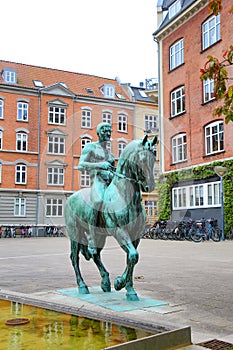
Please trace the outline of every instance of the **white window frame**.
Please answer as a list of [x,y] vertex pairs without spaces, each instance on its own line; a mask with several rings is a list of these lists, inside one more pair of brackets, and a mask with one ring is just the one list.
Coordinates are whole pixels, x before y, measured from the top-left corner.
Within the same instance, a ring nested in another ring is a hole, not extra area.
[[92,110],[89,108],[83,108],[82,110],[81,127],[84,128],[91,128],[92,122]]
[[127,143],[123,142],[118,142],[118,158],[120,158],[121,154],[127,145]]
[[3,78],[6,83],[8,83],[15,84],[16,82],[16,71],[12,69],[4,69],[3,72]]
[[0,119],[3,119],[4,117],[4,103],[3,99],[0,99]]
[[21,101],[17,103],[17,121],[29,122],[28,121],[28,116],[29,104],[26,102]]
[[100,89],[103,94],[105,98],[114,98],[115,94],[115,86],[111,84],[105,84],[100,88],[102,89]]
[[90,185],[91,185],[89,172],[85,171],[81,171],[80,174],[80,187],[90,187]]
[[157,214],[157,202],[155,201],[147,201],[146,199],[145,204],[145,209],[148,220],[149,219],[151,218],[152,220]]
[[172,160],[173,164],[174,164],[188,160],[187,159],[187,144],[186,133],[182,133],[182,134],[175,135],[172,139]]
[[168,10],[169,14],[169,19],[171,19],[173,17],[180,11],[181,7],[181,2],[182,1],[178,0],[176,1],[170,6]]
[[215,207],[221,207],[220,185],[220,181],[215,181],[213,182],[207,182],[199,184],[187,185],[189,186],[174,187],[172,190],[172,206],[173,210],[189,209]]
[[107,123],[112,124],[112,113],[107,111],[103,111],[102,114],[102,121],[103,123]]
[[202,25],[202,50],[204,50],[211,46],[215,43],[220,40],[220,14],[219,14],[216,16],[214,15],[208,18]]
[[148,133],[154,132],[152,131],[158,127],[158,120],[157,115],[146,114],[144,117],[144,123],[145,131]]
[[1,129],[0,131],[0,150],[2,150],[3,144],[3,133]]
[[20,217],[18,216],[25,217],[26,215],[26,198],[15,198],[14,201],[14,216]]
[[17,132],[16,135],[16,151],[23,152],[27,152],[28,146],[28,135],[25,133],[21,132]]
[[2,181],[2,163],[0,163],[0,184]]
[[[209,155],[217,153],[224,151],[224,125],[223,121],[217,121],[207,125],[205,128],[205,145],[206,155]],[[217,128],[216,132],[212,129]]]
[[66,108],[65,106],[55,105],[52,104],[48,106],[48,124],[63,125],[67,124],[66,123]]
[[127,115],[123,114],[119,114],[118,117],[118,131],[121,132],[127,133],[128,132],[127,128],[128,130],[127,122],[128,124],[128,119]]
[[63,199],[59,198],[47,198],[46,201],[46,217],[62,217],[63,215]]
[[173,44],[170,48],[170,70],[172,70],[184,63],[184,39],[182,38]]
[[64,155],[65,153],[65,136],[53,135],[50,134],[48,137],[48,153],[51,154],[57,154]]
[[27,182],[27,166],[24,164],[17,164],[15,167],[15,184],[26,184]]
[[63,167],[48,167],[47,170],[47,185],[60,186],[64,186],[64,172],[65,172]]
[[214,99],[215,99],[214,92],[214,79],[206,79],[204,80],[203,81],[203,97],[204,103],[206,103]]
[[84,147],[88,144],[91,143],[91,140],[88,138],[82,138],[81,141],[81,150],[85,148]]
[[185,93],[184,86],[182,86],[174,90],[170,93],[171,105],[171,117],[174,117],[179,115],[185,112]]

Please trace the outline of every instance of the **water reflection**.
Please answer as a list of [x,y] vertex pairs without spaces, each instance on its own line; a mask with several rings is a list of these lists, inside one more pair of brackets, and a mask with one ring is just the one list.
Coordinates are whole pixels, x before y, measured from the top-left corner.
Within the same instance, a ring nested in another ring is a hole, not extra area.
[[[2,349],[7,350],[63,350],[78,349],[99,350],[104,348],[150,335],[149,333],[117,325],[104,321],[98,321],[76,316],[64,314],[41,308],[33,307],[14,302],[0,300],[0,325],[1,343]],[[30,319],[30,323],[19,326],[8,326],[4,323],[9,319],[26,317]]]

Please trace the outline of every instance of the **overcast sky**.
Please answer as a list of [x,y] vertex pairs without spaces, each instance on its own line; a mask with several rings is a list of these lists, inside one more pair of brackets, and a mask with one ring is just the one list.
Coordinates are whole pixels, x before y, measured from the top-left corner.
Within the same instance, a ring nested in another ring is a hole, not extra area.
[[42,0],[38,1],[28,0],[1,0],[1,15],[0,24],[1,34],[0,59],[34,65],[96,75],[114,79],[119,76],[121,83],[130,83],[134,86],[138,86],[140,81],[145,82],[145,78],[157,78],[157,46],[153,39],[152,34],[156,28],[156,8],[157,0],[64,0]]

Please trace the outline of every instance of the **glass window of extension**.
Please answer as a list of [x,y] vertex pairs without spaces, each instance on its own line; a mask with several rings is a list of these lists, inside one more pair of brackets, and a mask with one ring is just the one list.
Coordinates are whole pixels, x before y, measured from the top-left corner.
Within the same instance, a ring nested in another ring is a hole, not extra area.
[[119,142],[118,145],[118,158],[119,158],[122,152],[126,146],[126,143],[124,142]]
[[22,102],[18,102],[17,107],[17,121],[28,121],[28,103]]
[[173,208],[185,208],[187,203],[186,204],[187,198],[187,193],[186,195],[187,190],[184,186],[183,188],[174,188],[173,191]]
[[182,86],[172,91],[170,95],[171,101],[171,117],[174,117],[180,114],[185,112],[185,99],[184,86]]
[[216,42],[220,40],[220,14],[216,15],[218,16],[212,16],[202,24],[202,49],[204,50],[215,43]]
[[182,162],[186,160],[187,160],[187,147],[186,138],[186,134],[184,133],[185,134],[180,134],[172,138],[172,162],[175,163]]
[[48,139],[48,153],[53,154],[65,154],[65,138],[60,136],[49,136]]
[[26,184],[27,176],[27,169],[26,165],[16,165],[15,170],[15,183],[18,184]]
[[2,99],[0,99],[0,119],[3,119],[3,111],[4,103]]
[[144,118],[145,131],[148,133],[155,131],[153,130],[157,128],[157,116],[155,115],[145,115]]
[[83,138],[82,140],[81,138],[81,149],[82,149],[89,143],[91,143],[91,140],[87,138]]
[[103,112],[102,117],[102,121],[103,123],[107,123],[112,124],[112,114],[109,112]]
[[173,44],[170,48],[170,70],[171,70],[184,63],[184,41],[185,40],[181,39],[180,40]]
[[63,186],[64,184],[64,168],[58,167],[49,167],[47,170],[47,184],[50,185],[56,185]]
[[214,99],[215,98],[214,93],[214,79],[206,79],[204,80],[203,81],[203,89],[204,103],[208,102]]
[[82,114],[81,127],[86,128],[91,128],[91,110],[85,109],[83,109],[82,112]]
[[27,151],[28,139],[28,135],[25,133],[17,133],[16,136],[16,150],[19,151],[25,152]]
[[15,198],[14,201],[14,216],[25,216],[26,214],[26,199],[24,198]]
[[51,124],[61,125],[65,125],[66,121],[66,108],[58,106],[49,106],[48,117],[48,123]]
[[205,139],[206,155],[208,155],[223,151],[224,149],[224,126],[223,121],[218,121],[210,124],[205,127]]
[[63,216],[63,201],[62,199],[54,198],[48,198],[46,201],[46,216]]
[[127,132],[127,116],[123,115],[119,115],[118,118],[118,131],[123,132]]
[[86,171],[81,171],[80,178],[80,186],[83,187],[90,187],[90,177],[88,172]]

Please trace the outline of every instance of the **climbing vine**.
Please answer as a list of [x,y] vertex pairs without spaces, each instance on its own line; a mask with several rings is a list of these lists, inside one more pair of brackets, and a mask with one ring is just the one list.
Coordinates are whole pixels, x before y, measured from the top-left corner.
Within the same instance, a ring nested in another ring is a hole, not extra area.
[[167,220],[171,218],[171,199],[172,187],[176,184],[181,183],[187,180],[203,180],[217,175],[216,174],[213,167],[221,165],[228,168],[228,173],[224,176],[223,180],[224,184],[224,211],[225,229],[226,235],[233,226],[233,207],[232,203],[233,185],[233,160],[222,161],[224,162],[219,161],[206,165],[200,165],[195,167],[191,169],[185,169],[178,171],[176,171],[166,174],[166,176],[160,175],[157,186],[158,190],[158,214],[160,220]]

